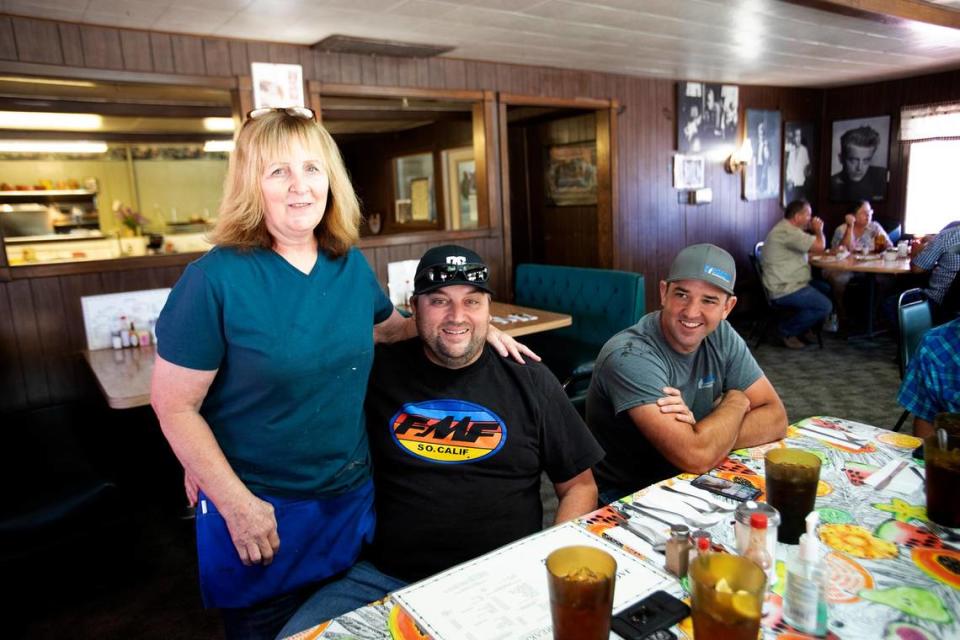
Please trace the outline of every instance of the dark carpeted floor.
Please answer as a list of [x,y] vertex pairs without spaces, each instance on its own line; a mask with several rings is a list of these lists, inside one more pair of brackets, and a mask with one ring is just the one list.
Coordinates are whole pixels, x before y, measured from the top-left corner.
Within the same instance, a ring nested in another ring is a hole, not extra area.
[[[130,506],[131,520],[136,532],[131,550],[94,559],[94,569],[77,569],[65,564],[43,569],[50,577],[46,587],[26,598],[30,603],[12,612],[12,637],[35,639],[141,638],[163,640],[221,639],[223,633],[217,613],[203,610],[196,581],[196,563],[191,521],[181,520],[179,510],[147,502]],[[890,429],[901,412],[895,400],[899,382],[893,342],[884,336],[872,341],[843,341],[826,334],[824,350],[813,348],[798,352],[765,343],[754,354],[785,402],[791,422],[815,414],[839,416]],[[548,483],[544,483],[545,522],[552,522],[556,502]],[[77,554],[89,554],[88,549],[77,549]]]

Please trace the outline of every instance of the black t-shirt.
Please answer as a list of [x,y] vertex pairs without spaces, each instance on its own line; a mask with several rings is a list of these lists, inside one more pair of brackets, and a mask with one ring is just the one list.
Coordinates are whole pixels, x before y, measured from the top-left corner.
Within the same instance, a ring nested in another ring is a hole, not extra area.
[[478,361],[457,371],[439,366],[427,360],[418,338],[377,348],[366,400],[367,427],[374,463],[377,527],[370,558],[382,572],[409,581],[415,581],[482,554],[541,529],[540,474],[544,470],[555,484],[568,481],[600,460],[603,452],[565,395],[557,379],[541,364],[532,362],[522,365],[498,355],[487,345]]

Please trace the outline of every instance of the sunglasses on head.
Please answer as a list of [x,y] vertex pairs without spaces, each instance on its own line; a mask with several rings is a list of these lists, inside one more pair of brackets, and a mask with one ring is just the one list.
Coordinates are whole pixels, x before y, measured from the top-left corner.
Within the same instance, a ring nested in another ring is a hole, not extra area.
[[423,269],[416,275],[415,280],[420,280],[425,279],[432,283],[441,283],[450,281],[456,278],[460,274],[462,280],[472,283],[486,283],[489,276],[489,270],[486,265],[478,263],[468,263],[457,265],[451,264],[430,266]]
[[267,107],[255,109],[249,112],[246,116],[248,120],[255,120],[263,117],[271,113],[277,112],[281,112],[296,118],[308,120],[315,120],[315,112],[309,108],[301,106],[293,106],[291,107],[279,107],[277,108]]

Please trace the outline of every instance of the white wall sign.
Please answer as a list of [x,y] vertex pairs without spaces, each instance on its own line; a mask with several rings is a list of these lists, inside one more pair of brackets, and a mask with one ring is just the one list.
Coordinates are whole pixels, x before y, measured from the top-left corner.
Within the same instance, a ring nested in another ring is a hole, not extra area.
[[254,93],[254,108],[272,108],[298,106],[305,106],[303,83],[303,74],[301,65],[291,64],[276,64],[255,62],[250,64]]

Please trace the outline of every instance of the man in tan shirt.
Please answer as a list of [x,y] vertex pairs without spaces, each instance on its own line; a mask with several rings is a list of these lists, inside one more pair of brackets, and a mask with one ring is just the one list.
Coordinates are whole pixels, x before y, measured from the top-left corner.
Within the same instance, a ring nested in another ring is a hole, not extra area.
[[816,340],[811,330],[829,315],[833,307],[829,294],[830,288],[826,282],[812,281],[808,255],[822,254],[826,249],[826,242],[823,230],[823,220],[812,215],[812,208],[806,200],[797,200],[790,203],[785,210],[785,217],[774,226],[766,237],[761,257],[763,272],[763,284],[774,306],[786,309],[792,312],[779,323],[778,332],[785,346],[792,349],[801,349],[805,347],[802,337],[811,342]]

